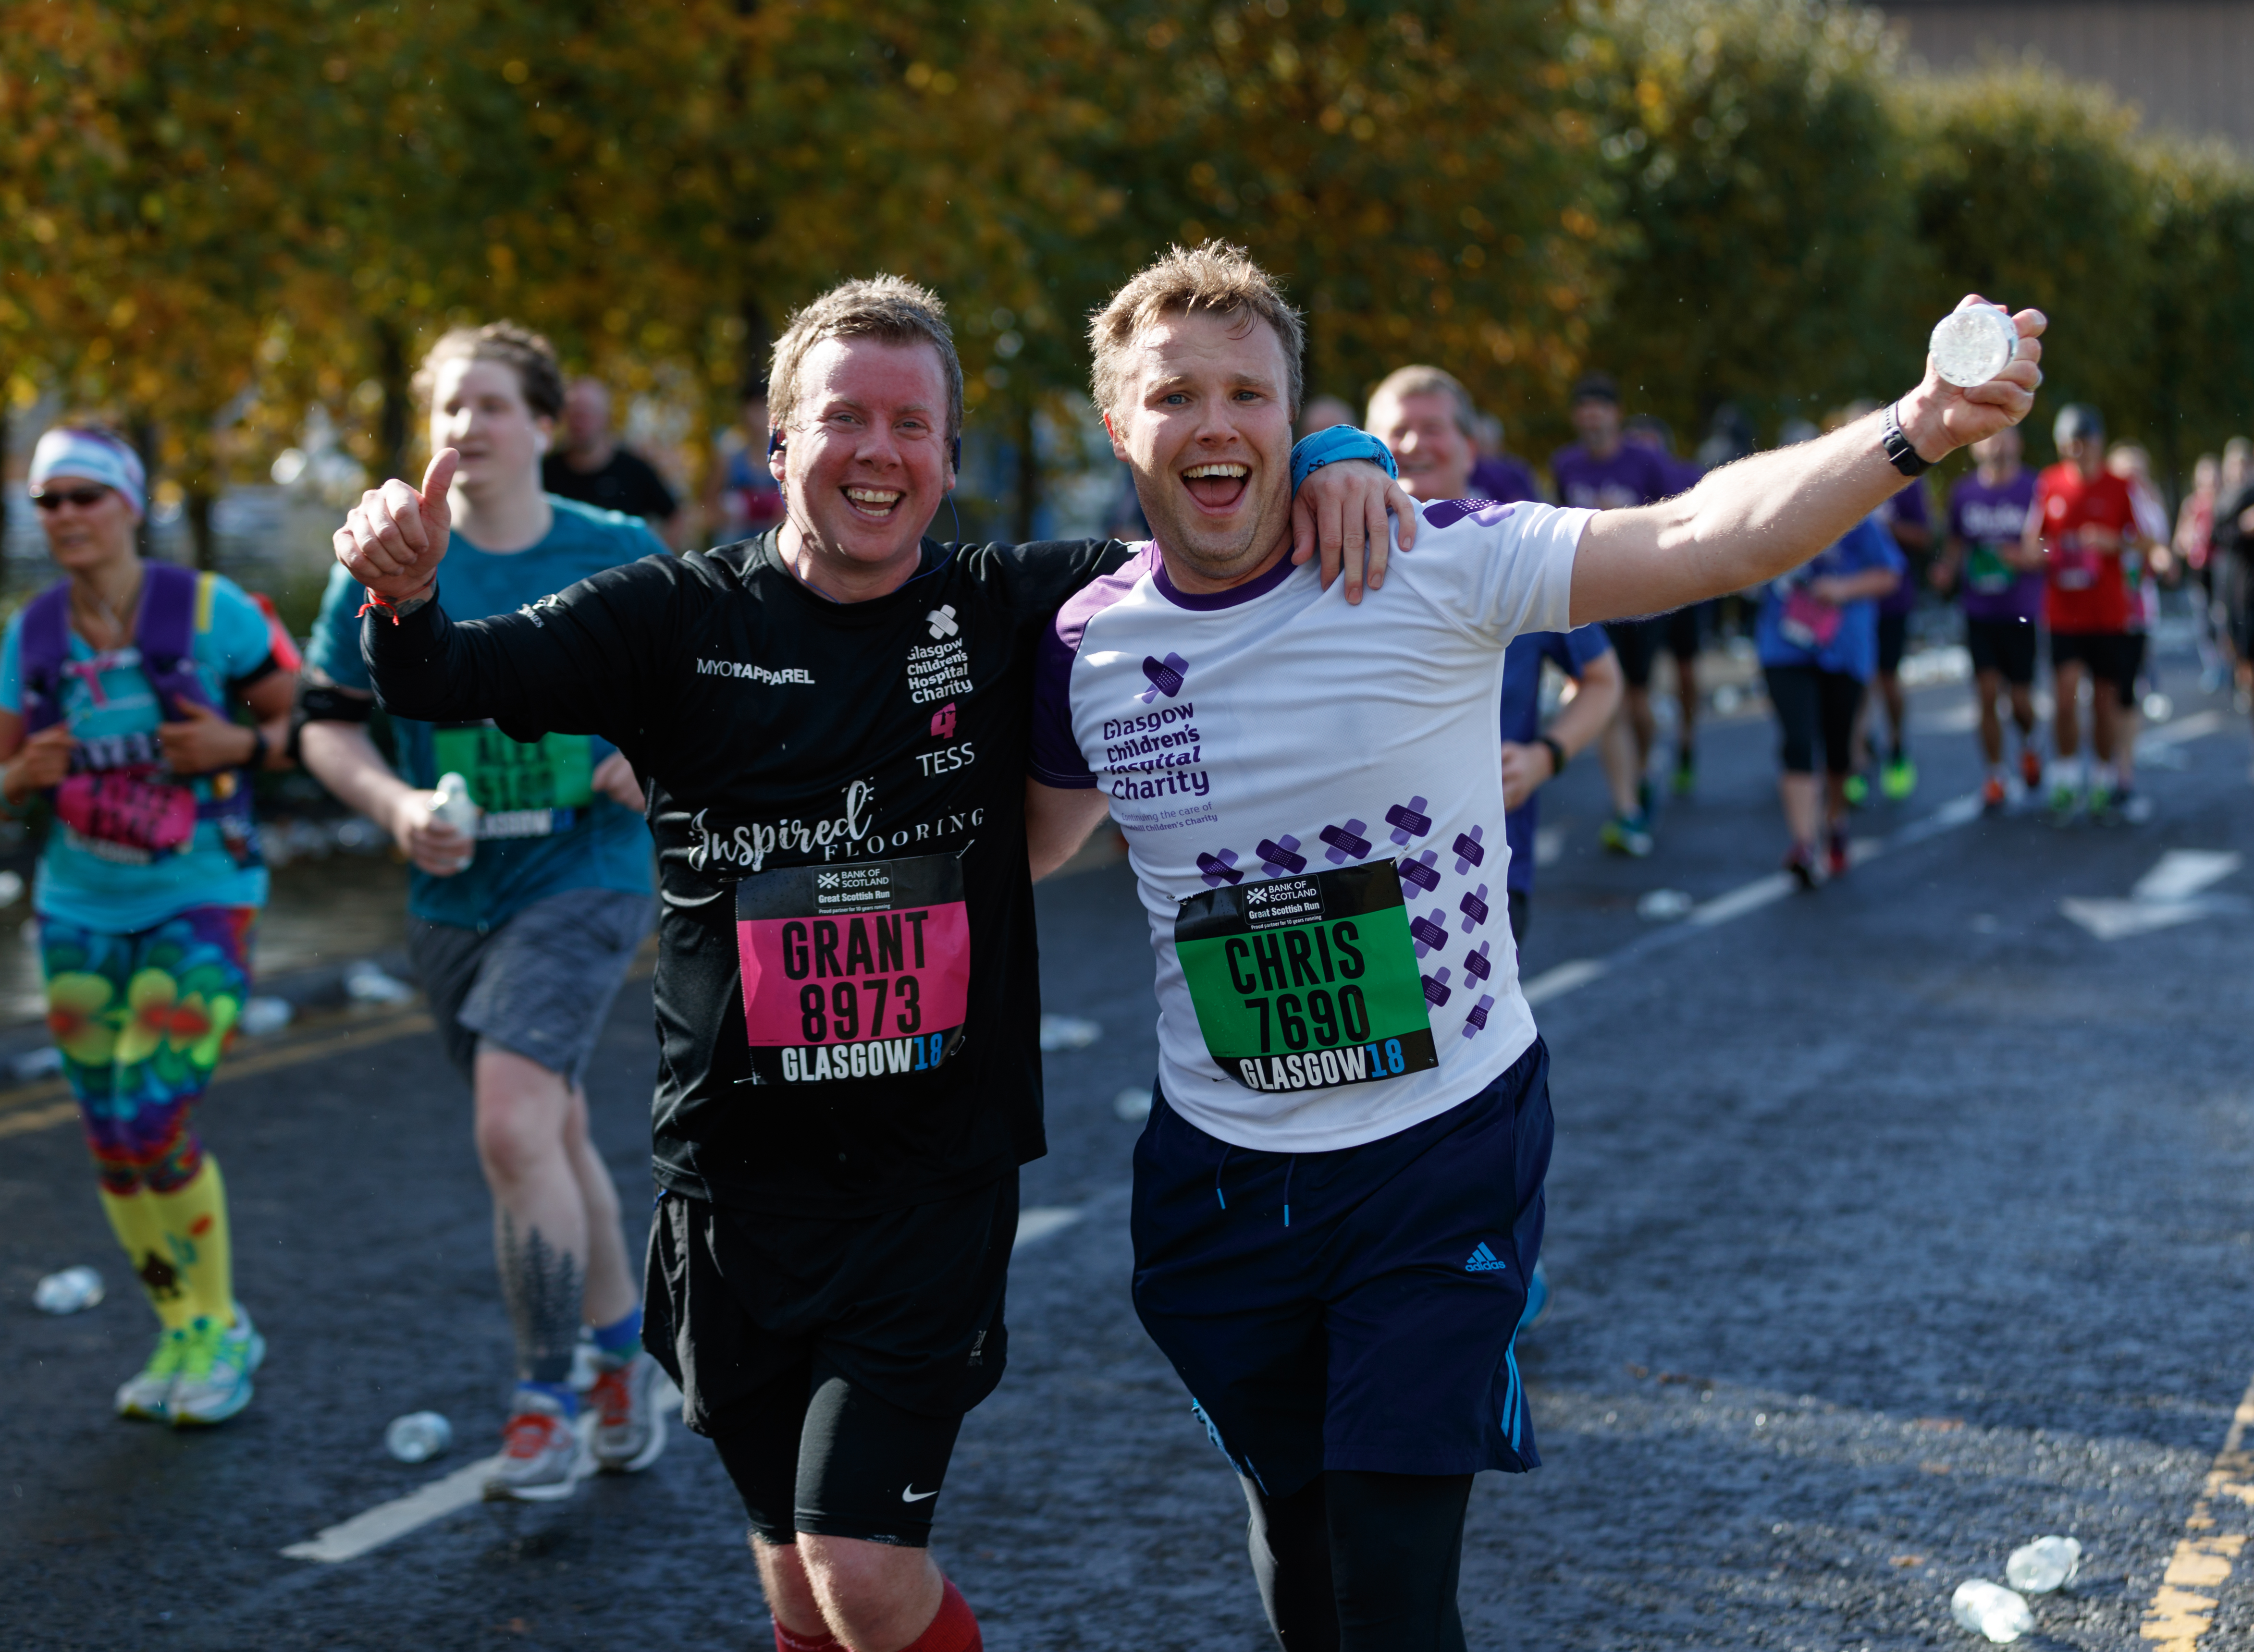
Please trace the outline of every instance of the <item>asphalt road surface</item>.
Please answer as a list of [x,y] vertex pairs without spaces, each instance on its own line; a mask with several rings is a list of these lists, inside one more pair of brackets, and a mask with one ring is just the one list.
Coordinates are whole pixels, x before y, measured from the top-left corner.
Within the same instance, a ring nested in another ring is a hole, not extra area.
[[[1857,816],[1866,858],[1844,882],[1812,896],[1779,894],[1770,725],[1746,717],[1706,730],[1699,794],[1668,809],[1650,861],[1600,857],[1597,765],[1578,764],[1547,798],[1551,837],[1524,968],[1551,1051],[1558,1136],[1547,1255],[1557,1307],[1523,1348],[1544,1467],[1474,1491],[1461,1593],[1475,1648],[1896,1648],[1978,1645],[1949,1620],[1950,1593],[2041,1532],[2078,1536],[2086,1558],[2075,1589],[2034,1600],[2036,1648],[2254,1646],[2254,1461],[2222,1452],[2254,1368],[2254,1046],[2246,1012],[2254,845],[2244,722],[2171,662],[2175,716],[2148,744],[2149,824],[2068,829],[1950,807],[1977,783],[1962,687],[1915,696],[1919,794]],[[494,1450],[509,1355],[463,1094],[414,1012],[318,1020],[238,1054],[203,1116],[234,1194],[241,1292],[272,1342],[254,1409],[225,1429],[191,1436],[114,1420],[108,1396],[145,1354],[152,1324],[119,1268],[66,1103],[37,1085],[0,1094],[0,1367],[10,1400],[0,1471],[0,1642],[12,1648],[751,1648],[771,1644],[730,1489],[709,1447],[682,1433],[647,1474],[592,1481],[560,1506],[452,1506],[346,1559],[284,1554]],[[1123,866],[1065,877],[1042,889],[1046,1008],[1099,1024],[1095,1043],[1048,1058],[1051,1156],[1027,1170],[1008,1380],[968,1424],[939,1514],[938,1547],[999,1652],[1036,1648],[1256,1648],[1268,1643],[1242,1556],[1242,1502],[1128,1304],[1126,1091],[1147,1086],[1153,1061],[1147,942]],[[602,1144],[635,1208],[647,1208],[642,1104],[652,1056],[645,987],[614,1013],[591,1079]],[[417,1468],[383,1455],[386,1419],[426,1407],[455,1420],[455,1450]],[[105,1270],[111,1299],[66,1320],[30,1308],[39,1275],[81,1261]],[[1690,897],[1691,916],[1656,922],[1638,904],[1662,888]]]

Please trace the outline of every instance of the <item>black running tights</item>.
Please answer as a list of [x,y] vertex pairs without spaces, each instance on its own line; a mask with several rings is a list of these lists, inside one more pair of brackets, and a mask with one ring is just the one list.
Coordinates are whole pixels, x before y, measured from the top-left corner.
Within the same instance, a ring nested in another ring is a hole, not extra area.
[[1463,1528],[1472,1477],[1326,1471],[1298,1493],[1270,1498],[1249,1479],[1242,1480],[1250,1508],[1249,1549],[1264,1608],[1284,1652],[1465,1652],[1466,1641],[1456,1602]]

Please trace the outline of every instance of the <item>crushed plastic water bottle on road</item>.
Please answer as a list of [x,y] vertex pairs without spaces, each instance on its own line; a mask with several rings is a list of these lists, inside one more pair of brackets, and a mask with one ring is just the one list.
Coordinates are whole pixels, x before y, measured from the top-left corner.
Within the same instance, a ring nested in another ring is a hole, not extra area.
[[1039,1040],[1041,1051],[1051,1053],[1082,1049],[1090,1046],[1102,1037],[1102,1030],[1099,1024],[1082,1018],[1045,1013],[1040,1018]]
[[424,1410],[397,1417],[386,1427],[385,1447],[392,1458],[403,1463],[414,1464],[427,1461],[445,1451],[452,1444],[452,1429],[447,1418],[438,1412]]
[[93,1268],[81,1264],[44,1277],[34,1288],[33,1303],[41,1312],[55,1315],[65,1315],[93,1308],[103,1299],[104,1287],[101,1275]]
[[362,961],[353,965],[346,971],[343,984],[346,996],[353,1003],[384,1005],[403,1004],[413,998],[414,989],[388,974],[372,961]]
[[2048,1534],[2013,1551],[2006,1563],[2006,1579],[2012,1588],[2026,1593],[2045,1593],[2072,1586],[2078,1574],[2082,1547],[2076,1538]]
[[246,1036],[261,1037],[282,1031],[289,1026],[294,1016],[294,1007],[289,1000],[276,997],[254,996],[245,1001],[236,1023],[237,1028]]
[[1662,888],[1650,891],[1642,896],[1637,903],[1637,916],[1649,921],[1674,921],[1688,915],[1694,908],[1696,903],[1692,896],[1682,891]]
[[1951,1600],[1951,1613],[1958,1625],[1996,1643],[2010,1643],[2033,1629],[2034,1619],[2024,1600],[2017,1593],[1990,1580],[1977,1578],[1960,1584]]

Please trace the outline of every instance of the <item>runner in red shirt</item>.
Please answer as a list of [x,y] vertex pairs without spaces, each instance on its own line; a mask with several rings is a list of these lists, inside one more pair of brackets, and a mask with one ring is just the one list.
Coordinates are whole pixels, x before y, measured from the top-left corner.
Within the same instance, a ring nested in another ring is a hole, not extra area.
[[[2123,570],[2123,553],[2144,543],[2129,485],[2104,467],[2104,426],[2095,408],[2071,403],[2059,413],[2053,433],[2062,460],[2041,473],[2026,530],[2027,547],[2042,552],[2048,580],[2046,607],[2050,631],[2055,697],[2054,758],[2049,782],[2053,818],[2067,821],[2084,803],[2093,818],[2111,815],[2123,803],[2113,766],[2124,716],[2134,714],[2134,690],[2146,639],[2132,626],[2132,594]],[[2080,755],[2079,693],[2084,672],[2093,680],[2092,741],[2096,760],[2083,792]]]

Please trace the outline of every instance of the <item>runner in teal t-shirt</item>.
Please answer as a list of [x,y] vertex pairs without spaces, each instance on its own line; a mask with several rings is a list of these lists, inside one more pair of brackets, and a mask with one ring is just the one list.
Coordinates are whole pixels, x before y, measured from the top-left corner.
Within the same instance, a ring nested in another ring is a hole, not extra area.
[[[296,652],[248,597],[220,577],[144,561],[134,546],[146,493],[140,458],[107,430],[64,427],[46,431],[36,447],[27,479],[55,563],[67,577],[36,597],[9,623],[0,656],[0,791],[11,810],[44,794],[54,811],[33,898],[51,1029],[96,1164],[104,1211],[163,1327],[153,1356],[115,1396],[119,1415],[184,1425],[218,1424],[247,1406],[265,1343],[234,1297],[229,1210],[217,1159],[206,1152],[192,1121],[248,994],[250,934],[268,886],[248,805],[251,771],[279,758],[295,688]],[[226,715],[236,704],[258,721],[247,727]]]
[[[653,920],[653,853],[640,785],[625,758],[602,739],[554,734],[520,743],[490,724],[447,727],[396,718],[399,773],[384,764],[364,728],[374,698],[359,645],[363,591],[340,567],[327,589],[308,662],[301,746],[304,765],[343,800],[388,828],[414,863],[409,944],[449,1057],[472,1086],[479,1153],[495,1201],[498,1263],[517,1343],[519,1383],[487,1496],[542,1500],[568,1496],[584,1468],[570,1376],[584,1317],[598,1344],[593,1459],[605,1470],[641,1469],[662,1449],[663,1423],[654,1403],[658,1368],[641,1348],[639,1292],[627,1260],[616,1189],[589,1142],[583,1074],[613,998]],[[468,619],[524,609],[599,570],[666,550],[639,521],[543,494],[539,466],[564,398],[560,370],[544,339],[501,322],[444,335],[424,362],[416,386],[430,396],[431,445],[462,451],[451,500],[459,529],[445,577],[449,608]],[[458,773],[481,812],[474,839],[432,817],[433,787]]]

